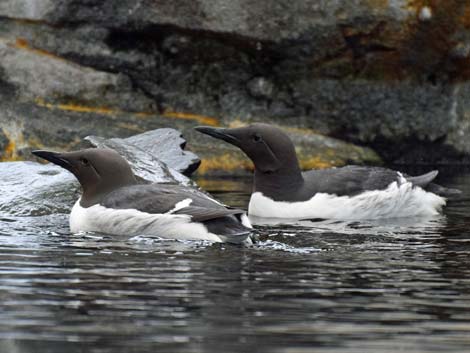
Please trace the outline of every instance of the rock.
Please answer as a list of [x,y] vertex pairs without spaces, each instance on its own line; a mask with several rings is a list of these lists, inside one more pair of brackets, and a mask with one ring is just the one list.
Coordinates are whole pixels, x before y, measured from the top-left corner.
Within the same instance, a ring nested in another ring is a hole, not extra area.
[[[122,110],[106,111],[96,107],[84,105],[41,105],[34,102],[25,102],[10,100],[0,101],[0,130],[6,138],[6,148],[0,151],[0,160],[31,159],[30,150],[36,149],[72,150],[81,148],[83,139],[87,136],[96,135],[111,138],[117,136],[126,137],[145,131],[174,126],[183,131],[190,129],[195,125],[214,125],[218,120],[207,117],[171,112],[161,114],[143,113],[135,113]],[[190,155],[185,154],[189,159]]]
[[432,18],[433,14],[433,10],[428,6],[423,6],[419,11],[419,19],[422,21],[430,21]]
[[[0,123],[17,156],[35,143],[70,147],[85,136],[122,137],[160,127],[176,127],[184,132],[204,120],[217,125],[229,125],[237,120],[270,122],[292,127],[311,129],[327,135],[374,148],[386,162],[400,161],[405,154],[410,162],[432,163],[436,161],[465,163],[469,161],[467,87],[470,76],[470,63],[468,59],[470,31],[470,2],[457,0],[441,1],[378,0],[332,1],[307,0],[259,2],[247,0],[207,0],[154,2],[142,0],[127,2],[88,0],[3,0],[0,5]],[[23,141],[17,141],[13,131],[22,131]],[[434,151],[433,155],[419,152],[430,148]],[[219,156],[214,148],[212,158]]]
[[288,128],[283,128],[294,142],[301,167],[303,170],[327,168],[352,164],[360,164],[377,165],[382,163],[381,158],[371,149],[366,147],[362,147],[333,138],[316,133],[311,130],[306,129]]
[[169,167],[187,176],[191,175],[199,166],[201,162],[197,155],[189,151],[185,151],[186,141],[182,136],[181,132],[174,129],[167,128],[165,129],[157,129],[129,137],[125,141],[153,155]]
[[[6,162],[0,164],[0,188],[2,192],[0,196],[0,214],[7,216],[39,216],[57,213],[68,213],[80,194],[79,184],[71,173],[53,164],[41,164],[33,162]],[[126,139],[107,139],[91,136],[87,139],[92,146],[111,148],[115,150],[129,162],[136,176],[142,181],[148,183],[176,183],[191,186],[196,186],[190,179],[157,158],[154,154],[165,148],[172,151],[173,155],[162,155],[166,160],[182,170],[186,171],[196,168],[200,161],[194,154],[183,150],[185,142],[180,133],[171,129],[164,129],[152,131]],[[149,147],[148,153],[138,147]]]
[[73,205],[79,197],[79,184],[73,175],[60,167],[49,164],[45,165],[33,162],[6,162],[0,164],[0,184],[2,192],[0,196],[0,213],[4,216],[39,216],[57,213],[69,213]]
[[[180,183],[184,185],[191,185],[192,183],[190,179],[167,165],[167,164],[155,156],[152,151],[148,152],[138,147],[132,143],[132,140],[115,138],[113,139],[106,139],[95,136],[90,136],[85,139],[90,142],[92,146],[102,148],[109,148],[115,150],[129,162],[135,175],[146,182],[157,183]],[[180,165],[185,164],[182,161]]]
[[[26,41],[20,39],[13,44],[0,40],[0,67],[7,76],[8,83],[16,88],[21,94],[22,99],[27,99],[42,106],[52,106],[56,103],[62,105],[77,106],[85,104],[98,107],[105,113],[111,106],[115,109],[125,109],[129,111],[138,111],[143,106],[152,106],[153,102],[147,98],[143,94],[139,95],[132,86],[130,79],[124,75],[107,73],[74,64],[48,53],[42,52],[29,47]],[[38,56],[43,56],[39,61]]]
[[54,1],[50,0],[41,0],[40,2],[33,0],[3,0],[0,4],[0,14],[13,18],[23,18],[33,20],[41,20],[46,18],[48,12],[54,10]]
[[[9,144],[9,140],[7,136],[6,135],[3,130],[0,130],[0,151],[7,151]],[[5,159],[10,156],[4,156]]]
[[247,88],[251,96],[255,97],[256,98],[261,98],[268,99],[272,98],[274,91],[275,88],[272,82],[263,77],[256,77],[252,79],[247,83]]
[[[388,83],[361,81],[350,82],[345,84],[336,80],[311,81],[303,80],[294,89],[296,99],[304,104],[314,107],[324,107],[322,111],[318,112],[316,119],[306,121],[306,126],[316,129],[316,121],[321,121],[323,129],[334,135],[341,135],[364,142],[373,144],[376,140],[385,139],[395,142],[390,144],[390,148],[400,150],[400,140],[413,136],[421,141],[434,141],[445,138],[446,134],[457,128],[462,117],[455,111],[456,107],[466,104],[459,95],[461,85],[452,87],[431,86],[425,86],[413,83],[392,85]],[[396,115],[391,114],[392,110]]]
[[[165,183],[171,182],[175,182],[174,176],[171,170],[162,162],[150,154],[143,151],[131,144],[126,142],[122,139],[111,139],[107,140],[100,137],[92,136],[86,138],[92,145],[101,148],[109,148],[115,150],[129,162],[135,175],[142,180],[154,183],[160,180]],[[181,181],[189,182],[187,178],[181,175]]]

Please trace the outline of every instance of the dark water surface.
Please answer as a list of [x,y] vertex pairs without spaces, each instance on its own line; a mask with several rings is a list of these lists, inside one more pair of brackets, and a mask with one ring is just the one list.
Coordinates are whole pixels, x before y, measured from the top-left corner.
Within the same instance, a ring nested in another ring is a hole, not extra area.
[[[127,239],[95,235],[69,235],[68,218],[65,214],[30,217],[0,217],[0,352],[98,352],[401,352],[470,352],[470,199],[465,199],[449,204],[444,215],[431,220],[407,219],[370,222],[343,222],[323,221],[258,227],[261,239],[260,245],[249,248],[228,245],[167,241],[143,237]],[[251,180],[237,180],[199,180],[200,184],[226,203],[246,208]],[[440,178],[447,186],[458,187],[470,196],[470,173],[459,171]]]

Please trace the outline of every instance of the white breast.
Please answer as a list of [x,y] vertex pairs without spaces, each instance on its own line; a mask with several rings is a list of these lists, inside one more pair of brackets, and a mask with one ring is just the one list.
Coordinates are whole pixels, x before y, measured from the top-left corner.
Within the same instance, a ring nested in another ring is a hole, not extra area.
[[177,215],[169,213],[163,214],[151,214],[132,209],[112,209],[97,205],[85,208],[80,205],[80,200],[78,200],[72,209],[70,216],[70,228],[73,233],[84,232],[99,232],[116,235],[127,235],[131,236],[142,235],[155,235],[163,238],[189,240],[207,240],[215,242],[221,242],[221,239],[215,234],[209,232],[203,224],[191,222],[191,217],[188,215]]
[[249,205],[249,215],[268,218],[312,218],[341,219],[346,220],[390,218],[437,215],[446,203],[445,199],[435,194],[426,191],[419,187],[415,187],[403,178],[398,182],[392,182],[387,189],[381,190],[367,191],[355,196],[339,196],[322,193],[317,193],[309,200],[301,202],[279,202],[271,199],[258,192],[252,194]]

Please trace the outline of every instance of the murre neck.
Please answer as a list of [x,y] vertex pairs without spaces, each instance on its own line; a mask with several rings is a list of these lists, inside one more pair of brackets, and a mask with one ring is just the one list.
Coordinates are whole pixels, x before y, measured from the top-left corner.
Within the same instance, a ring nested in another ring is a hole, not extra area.
[[285,193],[289,194],[294,193],[301,189],[304,183],[304,179],[302,175],[301,170],[296,157],[291,159],[288,161],[281,161],[282,167],[276,171],[270,172],[263,172],[255,167],[254,178],[253,192],[259,192],[268,197],[278,196]]
[[124,176],[121,176],[122,180],[115,179],[108,183],[104,182],[101,182],[97,184],[91,184],[91,185],[83,183],[82,186],[83,193],[80,199],[80,205],[86,208],[98,204],[100,204],[102,199],[111,192],[120,188],[133,185],[138,185],[137,181],[133,175],[128,177]]

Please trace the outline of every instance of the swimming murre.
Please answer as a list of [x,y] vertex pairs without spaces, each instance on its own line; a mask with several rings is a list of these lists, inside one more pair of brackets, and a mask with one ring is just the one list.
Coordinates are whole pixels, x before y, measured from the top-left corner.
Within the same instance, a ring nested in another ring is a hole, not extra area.
[[301,171],[293,143],[289,137],[279,128],[266,124],[254,124],[240,128],[230,128],[196,127],[197,131],[227,142],[240,148],[253,162],[255,167],[253,192],[249,204],[248,215],[269,218],[288,218],[303,219],[308,218],[353,219],[370,219],[436,215],[446,203],[446,198],[460,193],[459,190],[445,188],[431,182],[439,172],[433,171],[423,175],[412,177],[387,168],[360,166],[349,166],[321,170]]
[[62,153],[38,150],[31,153],[62,167],[74,174],[82,186],[83,193],[73,207],[70,216],[70,227],[72,232],[99,232],[115,235],[154,235],[164,238],[190,240],[206,240],[216,242],[240,243],[245,242],[251,243],[251,226],[244,211],[228,208],[198,190],[174,184],[139,184],[126,160],[113,150],[96,148]]

